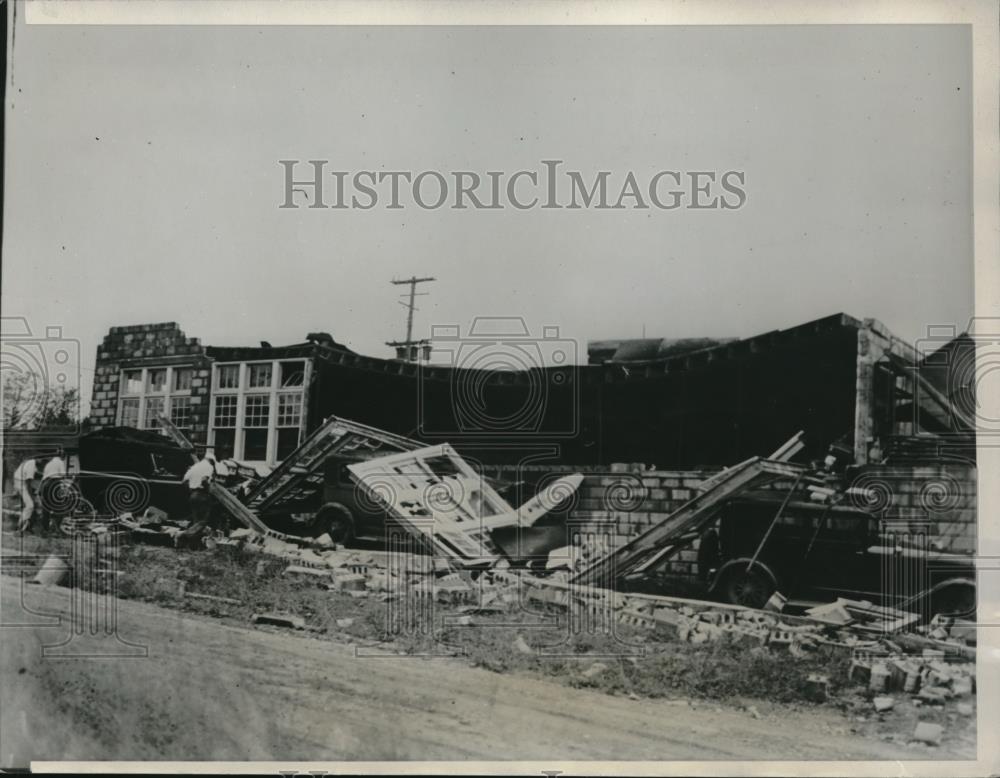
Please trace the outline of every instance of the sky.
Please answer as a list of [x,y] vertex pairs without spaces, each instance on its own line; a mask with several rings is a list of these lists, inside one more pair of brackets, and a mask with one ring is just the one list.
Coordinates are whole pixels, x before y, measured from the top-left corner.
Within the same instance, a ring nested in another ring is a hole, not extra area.
[[[973,312],[971,64],[969,29],[963,26],[583,27],[333,27],[27,26],[19,19],[8,82],[2,296],[3,317],[24,317],[35,335],[55,326],[79,348],[82,394],[89,396],[96,347],[110,326],[171,320],[209,346],[301,343],[307,332],[324,331],[363,354],[391,356],[384,342],[404,336],[405,318],[392,278],[433,275],[415,317],[415,337],[426,337],[433,325],[458,325],[464,333],[477,316],[521,316],[532,334],[555,325],[585,362],[587,340],[627,337],[750,336],[840,312],[879,319],[900,337],[917,342],[931,325],[965,326]],[[339,170],[539,170],[543,159],[559,159],[588,178],[600,169],[647,179],[659,170],[745,171],[747,203],[738,210],[355,210],[279,209],[285,191],[280,159],[324,159]]]

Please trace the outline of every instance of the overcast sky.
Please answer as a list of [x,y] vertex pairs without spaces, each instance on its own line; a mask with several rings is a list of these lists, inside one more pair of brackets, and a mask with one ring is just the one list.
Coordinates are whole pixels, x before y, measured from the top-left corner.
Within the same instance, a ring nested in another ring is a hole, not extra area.
[[[416,317],[416,337],[426,336],[432,323],[468,325],[475,316],[523,316],[534,331],[553,324],[584,349],[587,339],[648,336],[748,336],[839,312],[879,319],[898,335],[915,341],[929,324],[966,324],[972,313],[970,41],[968,28],[930,26],[635,28],[26,27],[18,20],[13,72],[9,75],[2,303],[4,316],[26,316],[36,332],[55,325],[81,342],[84,389],[88,395],[95,348],[111,325],[176,320],[187,333],[213,345],[301,342],[307,332],[323,330],[362,353],[388,356],[383,341],[403,337],[405,324],[393,276],[435,275]],[[281,159],[325,159],[341,170],[538,170],[542,159],[563,159],[566,168],[648,176],[660,170],[744,170],[748,200],[740,210],[326,210],[284,210]]]

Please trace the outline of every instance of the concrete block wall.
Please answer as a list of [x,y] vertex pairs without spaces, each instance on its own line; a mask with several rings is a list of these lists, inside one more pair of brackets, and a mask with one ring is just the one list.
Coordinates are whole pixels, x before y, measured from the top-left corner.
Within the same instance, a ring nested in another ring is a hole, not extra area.
[[[975,553],[977,544],[977,468],[970,463],[943,462],[935,464],[901,465],[865,465],[850,475],[849,485],[866,489],[869,496],[867,508],[883,516],[885,533],[899,536],[926,534],[929,541],[945,550],[960,553]],[[864,507],[862,499],[858,497],[859,507]]]
[[207,358],[199,339],[187,337],[175,322],[112,327],[97,349],[96,362],[90,417],[92,429],[116,426],[119,394],[123,370],[145,367],[192,367],[195,371],[190,392],[192,400],[192,436],[195,442],[205,442],[207,435],[211,385],[211,360]]
[[[644,470],[641,465],[614,464],[607,471],[586,474],[568,518],[574,543],[593,553],[606,552],[623,545],[659,522],[697,494],[696,488],[701,481],[718,471],[714,470]],[[665,573],[682,578],[698,579],[697,541],[691,547],[681,550],[664,568]]]

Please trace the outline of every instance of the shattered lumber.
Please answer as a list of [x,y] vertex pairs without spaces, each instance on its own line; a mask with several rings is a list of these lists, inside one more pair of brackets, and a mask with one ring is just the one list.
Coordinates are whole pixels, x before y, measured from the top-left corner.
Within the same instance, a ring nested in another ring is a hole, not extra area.
[[239,521],[249,528],[262,533],[269,533],[270,529],[258,518],[256,514],[244,505],[231,493],[219,483],[212,481],[208,485],[209,492],[231,516]]
[[247,502],[249,508],[258,512],[272,507],[287,498],[299,499],[307,492],[323,488],[323,465],[329,456],[336,454],[355,456],[366,454],[365,458],[372,458],[381,453],[394,453],[419,449],[422,444],[407,438],[338,417],[330,417],[303,441],[301,445],[249,492]]
[[696,533],[713,519],[724,502],[740,491],[780,478],[795,478],[808,471],[804,466],[755,457],[733,467],[714,477],[709,487],[638,537],[590,565],[571,579],[576,583],[587,584],[604,583],[609,586],[653,555],[663,554],[665,546],[673,545],[679,538]]

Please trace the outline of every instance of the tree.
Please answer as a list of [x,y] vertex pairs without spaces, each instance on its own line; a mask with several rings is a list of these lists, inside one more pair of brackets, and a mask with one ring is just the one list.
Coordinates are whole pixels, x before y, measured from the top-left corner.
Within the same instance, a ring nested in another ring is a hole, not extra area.
[[32,372],[10,371],[4,374],[2,388],[3,410],[3,429],[8,430],[34,430],[77,425],[80,417],[79,389],[62,386],[51,386],[40,376]]

